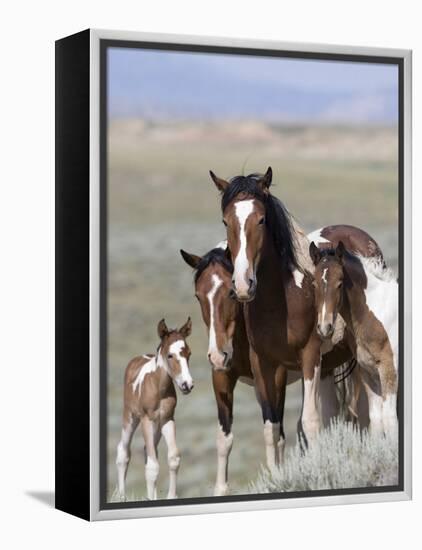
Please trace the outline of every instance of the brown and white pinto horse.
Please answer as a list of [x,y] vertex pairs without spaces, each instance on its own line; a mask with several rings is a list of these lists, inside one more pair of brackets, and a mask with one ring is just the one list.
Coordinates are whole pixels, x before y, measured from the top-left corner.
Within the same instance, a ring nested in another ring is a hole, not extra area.
[[[234,390],[238,380],[252,386],[254,382],[249,359],[249,347],[241,304],[233,298],[232,281],[233,268],[227,254],[225,242],[201,257],[181,250],[181,254],[186,263],[195,269],[195,295],[199,302],[203,319],[207,327],[209,336],[208,358],[212,366],[212,378],[218,413],[217,446],[217,473],[214,494],[220,496],[228,493],[228,462],[233,443],[233,435],[232,431]],[[292,383],[300,378],[300,373],[289,373],[288,383]],[[278,454],[282,455],[284,448],[280,443]]]
[[[356,362],[355,358],[345,362],[344,366],[336,372],[336,378],[333,371],[329,369],[331,361],[327,361],[327,355],[323,356],[322,373],[320,384],[320,402],[322,422],[324,426],[328,426],[333,418],[340,414],[342,406],[347,405],[343,413],[352,420],[356,420],[362,428],[368,426],[369,422],[368,404],[365,393],[360,392],[361,382],[360,368],[355,368]],[[320,228],[307,235],[309,242],[314,242],[320,250],[335,248],[341,241],[349,252],[363,257],[376,259],[385,267],[385,262],[381,248],[373,237],[365,231],[355,226],[340,224]],[[331,347],[330,342],[325,339],[321,350],[324,354]],[[340,403],[336,384],[341,382],[343,396]],[[338,325],[345,325],[340,316],[336,318]]]
[[180,462],[180,454],[177,447],[174,416],[177,400],[174,382],[184,394],[189,394],[193,387],[193,383],[188,364],[191,352],[185,340],[191,333],[191,321],[189,317],[187,321],[180,329],[172,330],[168,329],[163,318],[159,323],[157,328],[160,341],[156,354],[148,354],[131,359],[125,371],[124,384],[124,406],[121,438],[117,448],[116,464],[117,468],[119,498],[125,500],[125,480],[130,458],[130,448],[133,435],[140,422],[145,445],[145,474],[148,498],[157,499],[156,485],[159,471],[157,448],[162,434],[164,436],[168,450],[169,483],[168,498],[176,498],[176,480]]
[[[181,250],[181,254],[185,262],[195,270],[195,295],[199,302],[203,319],[207,327],[209,337],[208,358],[213,368],[212,376],[218,416],[217,443],[217,473],[214,494],[218,496],[227,494],[229,489],[228,482],[228,463],[233,441],[232,425],[233,421],[233,403],[235,386],[238,380],[250,385],[254,384],[249,358],[249,346],[244,323],[243,310],[239,302],[233,299],[232,280],[233,268],[227,250],[227,242],[223,241],[213,249],[201,257]],[[332,371],[332,358],[329,362],[325,356],[323,361],[321,385],[320,398],[321,415],[324,425],[328,425],[331,419],[339,414],[340,408]],[[330,243],[353,233],[353,241],[348,244],[363,255],[368,253],[368,239],[374,242],[366,232],[355,227],[339,225],[330,227]],[[300,373],[289,371],[287,385],[300,379]],[[326,227],[313,233],[319,235],[325,233]],[[283,447],[279,447],[282,456]]]
[[267,456],[267,464],[271,470],[279,463],[278,447],[284,442],[283,415],[288,369],[301,373],[304,380],[303,403],[301,421],[303,433],[309,443],[316,438],[320,425],[318,405],[318,391],[321,363],[320,351],[321,341],[316,332],[312,264],[310,260],[306,235],[297,226],[281,202],[269,192],[273,173],[269,167],[265,175],[238,176],[226,181],[210,173],[215,184],[222,194],[223,221],[227,230],[227,239],[233,265],[232,287],[237,299],[243,304],[246,330],[250,347],[251,368],[254,378],[256,394],[262,409]]
[[370,426],[372,430],[395,434],[397,430],[397,413],[396,409],[398,380],[397,364],[398,356],[398,285],[395,277],[379,257],[366,258],[348,253],[342,241],[333,249],[320,250],[312,241],[310,248],[310,254],[315,265],[315,292],[318,317],[317,327],[322,339],[331,339],[338,314],[342,316],[346,324],[344,338],[360,366],[360,376],[368,398]]

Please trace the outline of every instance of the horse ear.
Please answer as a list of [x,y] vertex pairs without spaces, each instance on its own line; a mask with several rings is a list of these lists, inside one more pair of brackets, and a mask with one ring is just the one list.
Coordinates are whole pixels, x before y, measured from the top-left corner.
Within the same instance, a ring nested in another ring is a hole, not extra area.
[[192,328],[192,322],[190,317],[188,317],[187,322],[180,328],[178,332],[185,338],[186,338],[191,334]]
[[197,268],[202,259],[201,257],[193,254],[188,253],[181,249],[180,252],[182,257],[186,263],[194,269],[198,269]]
[[223,179],[218,177],[214,172],[210,170],[210,175],[216,186],[220,192],[224,193],[229,184],[230,183]]
[[164,317],[158,324],[157,329],[158,335],[161,340],[167,335],[169,334],[169,331],[165,322]]
[[266,172],[259,182],[259,183],[263,190],[268,190],[271,185],[272,181],[272,168],[268,167]]
[[321,253],[319,249],[315,244],[313,241],[312,241],[309,248],[309,253],[312,260],[315,266],[319,263],[321,257]]
[[339,241],[335,253],[336,257],[341,261],[343,260],[344,254],[346,250],[346,249],[343,242],[341,241]]

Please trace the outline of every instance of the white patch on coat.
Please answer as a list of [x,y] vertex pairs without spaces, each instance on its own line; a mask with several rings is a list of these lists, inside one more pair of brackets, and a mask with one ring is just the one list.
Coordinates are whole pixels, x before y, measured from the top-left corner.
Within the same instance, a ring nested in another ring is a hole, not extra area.
[[367,287],[365,291],[366,302],[370,310],[383,326],[388,336],[393,353],[394,365],[396,372],[398,367],[398,341],[399,337],[398,318],[398,284],[395,276],[392,270],[385,268],[378,258],[367,258],[359,257],[364,269],[367,279]]
[[226,250],[227,248],[227,240],[222,240],[224,241],[220,241],[215,247],[216,248],[223,249],[221,250]]
[[207,298],[209,302],[210,314],[209,339],[208,353],[212,353],[214,351],[218,351],[216,335],[215,327],[214,308],[214,304],[213,300],[218,290],[223,283],[222,279],[217,275],[213,273],[212,278],[212,286],[210,290],[207,294]]
[[327,278],[327,274],[328,268],[324,268],[322,275],[322,280],[325,286],[326,288],[328,283]]
[[219,425],[217,432],[216,445],[217,443],[217,476],[214,491],[214,496],[223,496],[228,494],[228,481],[227,477],[228,463],[229,456],[233,445],[233,435],[231,431],[226,435],[221,425]]
[[180,374],[175,378],[176,383],[180,386],[185,382],[189,385],[193,384],[192,383],[192,378],[189,369],[187,359],[180,354],[185,347],[185,340],[178,340],[169,346],[169,354],[174,355],[179,363],[181,370]]
[[302,413],[302,426],[308,442],[314,441],[320,428],[319,394],[320,375],[321,369],[320,364],[314,367],[314,375],[312,379],[305,379],[304,382],[303,408]]
[[307,237],[311,243],[313,241],[316,246],[317,246],[322,243],[330,243],[330,241],[323,237],[321,234],[324,228],[319,228],[319,229],[312,232],[307,235]]
[[144,355],[143,357],[150,360],[142,366],[136,378],[132,384],[132,387],[134,394],[137,390],[139,396],[141,395],[142,387],[143,382],[146,374],[154,372],[157,369],[158,365],[155,357],[151,357]]
[[[247,256],[247,241],[245,227],[246,222],[254,207],[254,199],[240,201],[235,204],[235,212],[239,222],[240,230],[240,247],[237,256],[234,260],[234,275],[236,280],[239,276],[247,284],[247,281],[246,273],[249,267],[249,262]],[[249,284],[246,285],[249,287]]]
[[296,268],[293,272],[293,276],[295,283],[297,287],[302,288],[302,284],[304,276],[304,274],[298,270]]

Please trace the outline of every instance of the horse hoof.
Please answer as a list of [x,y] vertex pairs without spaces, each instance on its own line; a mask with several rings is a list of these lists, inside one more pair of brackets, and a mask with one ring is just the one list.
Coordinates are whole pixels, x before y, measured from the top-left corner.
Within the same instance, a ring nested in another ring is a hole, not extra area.
[[216,486],[214,490],[214,496],[226,496],[228,493],[229,495],[229,488],[227,484],[226,485]]

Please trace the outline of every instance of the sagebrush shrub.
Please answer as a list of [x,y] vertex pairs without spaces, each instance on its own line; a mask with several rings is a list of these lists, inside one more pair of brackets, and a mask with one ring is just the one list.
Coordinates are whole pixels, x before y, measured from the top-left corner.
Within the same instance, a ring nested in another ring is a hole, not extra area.
[[294,447],[286,450],[285,459],[282,465],[275,473],[271,474],[266,468],[262,467],[258,479],[250,484],[249,490],[253,493],[259,493],[335,489],[393,485],[398,484],[398,443],[396,437],[372,434],[366,430],[360,431],[351,422],[334,421],[330,426],[321,432],[317,441],[307,450],[303,453],[299,440]]

